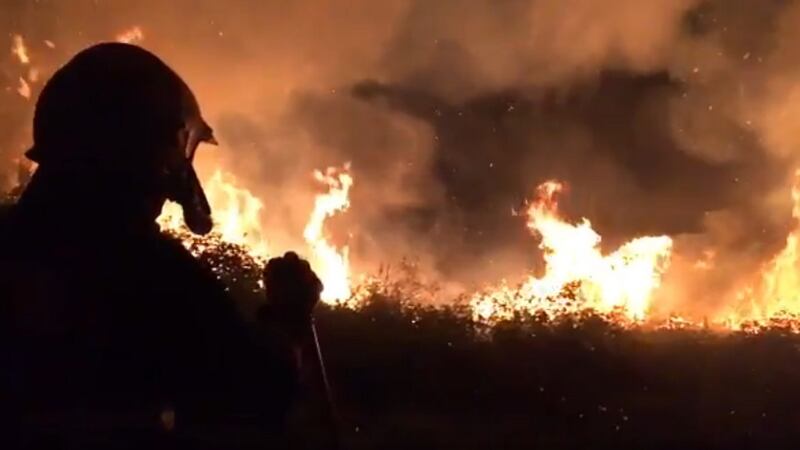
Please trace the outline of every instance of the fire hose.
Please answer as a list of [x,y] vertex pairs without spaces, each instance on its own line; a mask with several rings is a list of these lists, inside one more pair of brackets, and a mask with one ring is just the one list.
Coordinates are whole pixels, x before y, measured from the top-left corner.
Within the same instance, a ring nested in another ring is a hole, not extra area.
[[326,420],[331,441],[330,444],[332,450],[338,450],[342,449],[340,431],[340,421],[327,372],[324,362],[324,358],[315,322],[312,315],[310,328],[313,341],[317,371],[319,378],[319,382],[322,388],[325,402],[325,410]]

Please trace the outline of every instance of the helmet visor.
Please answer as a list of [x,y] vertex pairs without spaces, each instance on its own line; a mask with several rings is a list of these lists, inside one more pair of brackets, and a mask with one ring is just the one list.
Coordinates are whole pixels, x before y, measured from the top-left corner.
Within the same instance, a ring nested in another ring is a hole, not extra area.
[[194,155],[201,142],[217,145],[212,129],[203,121],[193,126],[188,126],[181,130],[179,138],[179,144],[182,148],[182,157],[172,164],[168,172],[169,182],[171,187],[168,191],[168,198],[180,204],[183,210],[185,223],[192,232],[199,235],[204,235],[210,232],[213,226],[211,215],[211,209],[203,189],[193,165]]

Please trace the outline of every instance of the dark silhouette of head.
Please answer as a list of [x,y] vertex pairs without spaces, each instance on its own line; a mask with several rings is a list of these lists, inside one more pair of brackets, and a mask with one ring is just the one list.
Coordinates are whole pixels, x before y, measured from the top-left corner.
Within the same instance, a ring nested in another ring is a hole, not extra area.
[[307,260],[301,259],[296,252],[288,251],[281,257],[271,258],[265,267],[263,273],[264,285],[268,296],[275,301],[280,301],[284,298],[317,298],[323,290],[323,285],[311,267]]
[[182,205],[187,226],[195,233],[204,234],[211,230],[210,208],[192,165],[194,154],[200,142],[215,143],[211,129],[203,119],[195,97],[184,81],[158,57],[140,47],[118,43],[104,43],[89,48],[81,52],[55,73],[45,86],[37,102],[33,125],[34,146],[25,154],[39,165],[42,178],[67,171],[66,182],[84,182],[87,177],[95,182],[95,189],[124,192],[119,202],[137,202],[136,207],[130,209],[151,222],[156,218],[165,200],[170,199]]

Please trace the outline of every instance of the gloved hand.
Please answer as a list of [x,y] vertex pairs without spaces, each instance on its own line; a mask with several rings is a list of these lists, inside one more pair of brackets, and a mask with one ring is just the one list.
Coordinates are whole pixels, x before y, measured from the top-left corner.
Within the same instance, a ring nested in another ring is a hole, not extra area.
[[267,299],[267,307],[258,313],[262,320],[266,319],[279,326],[293,337],[299,337],[308,332],[313,308],[318,303],[323,287],[322,283],[313,271],[307,261],[302,259],[295,252],[288,252],[283,256],[270,259],[266,265],[263,274],[263,278]]

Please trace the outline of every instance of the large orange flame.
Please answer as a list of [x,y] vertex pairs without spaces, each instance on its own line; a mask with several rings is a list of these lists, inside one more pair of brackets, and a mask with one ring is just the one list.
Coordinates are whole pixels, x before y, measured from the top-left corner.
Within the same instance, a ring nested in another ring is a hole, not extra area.
[[[334,304],[351,304],[351,278],[348,246],[338,248],[328,241],[325,231],[325,223],[327,219],[349,207],[349,192],[354,180],[349,171],[349,163],[340,168],[331,167],[323,171],[314,171],[313,176],[326,190],[315,197],[314,207],[304,230],[303,236],[310,250],[309,261],[325,286],[321,296],[323,301]],[[214,226],[212,231],[221,241],[242,246],[255,260],[263,262],[269,255],[266,237],[261,225],[260,213],[264,204],[247,190],[239,186],[233,177],[218,170],[203,184],[211,207]],[[177,232],[185,229],[182,208],[176,203],[166,202],[161,214],[157,220],[162,230]]]
[[505,285],[474,296],[471,301],[476,318],[489,322],[511,318],[517,312],[543,313],[552,318],[588,310],[604,313],[621,311],[628,320],[639,321],[644,319],[648,311],[651,296],[660,283],[662,275],[668,266],[672,244],[671,238],[664,236],[636,238],[626,243],[611,254],[603,255],[600,250],[601,237],[593,230],[587,218],[575,224],[562,220],[558,213],[557,195],[563,190],[563,184],[550,180],[538,187],[536,200],[527,208],[528,228],[541,238],[540,246],[545,259],[545,271],[542,277],[531,276],[515,289]]
[[330,167],[324,172],[318,170],[314,172],[314,178],[328,189],[327,191],[316,196],[313,210],[304,231],[304,237],[311,250],[311,264],[322,280],[324,287],[321,297],[323,301],[330,303],[342,303],[351,298],[351,278],[349,260],[349,249],[347,245],[340,249],[328,242],[324,232],[324,224],[327,219],[337,213],[350,208],[349,193],[353,183],[353,178],[349,171],[349,164],[345,164],[342,168]]
[[800,271],[800,169],[795,173],[795,183],[791,191],[793,203],[792,215],[797,223],[786,239],[786,243],[783,249],[764,265],[756,283],[738,293],[737,297],[736,310],[725,318],[729,326],[740,328],[750,325],[763,325],[778,321],[800,332]]

